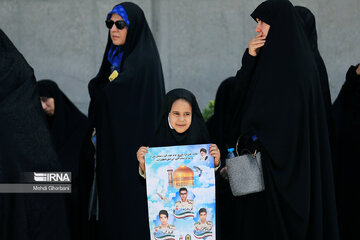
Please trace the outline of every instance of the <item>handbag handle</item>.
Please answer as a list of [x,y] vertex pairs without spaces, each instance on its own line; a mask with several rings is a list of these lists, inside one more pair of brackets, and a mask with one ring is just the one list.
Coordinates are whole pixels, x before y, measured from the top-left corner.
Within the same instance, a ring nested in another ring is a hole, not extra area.
[[[238,147],[239,141],[242,136],[239,136],[237,140],[235,149],[238,157],[239,156],[240,156],[238,152]],[[257,149],[256,148],[254,154],[253,152],[253,157],[256,158],[257,153]]]

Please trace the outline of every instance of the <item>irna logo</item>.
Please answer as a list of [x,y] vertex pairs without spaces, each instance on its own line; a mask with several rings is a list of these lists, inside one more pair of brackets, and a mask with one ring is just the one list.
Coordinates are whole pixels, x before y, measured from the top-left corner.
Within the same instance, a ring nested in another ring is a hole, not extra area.
[[39,182],[71,182],[69,175],[71,174],[67,173],[38,173],[34,172],[34,181]]

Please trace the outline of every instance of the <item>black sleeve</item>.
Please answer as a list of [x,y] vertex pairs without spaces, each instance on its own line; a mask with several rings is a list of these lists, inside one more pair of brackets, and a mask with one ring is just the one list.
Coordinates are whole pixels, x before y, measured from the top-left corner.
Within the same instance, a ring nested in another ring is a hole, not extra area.
[[232,116],[228,116],[233,120],[231,120],[232,130],[228,134],[225,141],[229,146],[234,146],[239,135],[239,128],[241,123],[242,115],[243,108],[248,91],[249,86],[254,72],[256,67],[257,57],[251,56],[248,51],[248,49],[246,49],[243,55],[242,61],[242,65],[241,69],[237,72],[231,93],[230,100],[231,98],[233,109]]
[[347,80],[351,81],[351,87],[353,91],[353,96],[351,100],[349,108],[350,107],[352,110],[354,115],[354,121],[356,121],[359,125],[360,121],[360,74],[359,76],[356,72],[356,70],[359,65],[355,66],[351,66],[348,72],[347,76]]
[[248,51],[248,49],[246,49],[243,55],[242,62],[242,67],[237,72],[236,76],[235,84],[232,96],[233,96],[234,100],[238,101],[241,105],[236,108],[242,108],[242,105],[248,89],[256,64],[256,61],[257,57],[251,56]]
[[[357,75],[356,71],[357,67],[358,66],[351,66],[347,71],[345,83],[343,85],[338,96],[335,101],[332,108],[333,114],[337,115],[341,115],[341,113],[338,113],[339,109],[340,107],[342,111],[346,111],[351,101],[352,96],[358,91],[360,91],[359,89],[360,83],[360,75]],[[334,116],[335,118],[338,116]]]
[[[353,106],[352,105],[360,104],[360,75],[357,75],[356,72],[357,66],[351,66],[347,72],[346,76],[346,80],[342,87],[340,92],[338,96],[332,106],[332,113],[333,127],[335,138],[339,137],[341,127],[343,127],[344,123],[344,117],[346,112],[351,111],[355,111],[353,115],[360,115],[360,110]],[[356,114],[356,110],[358,113]]]
[[239,82],[244,82],[244,80],[251,78],[253,72],[256,64],[256,59],[258,59],[254,56],[250,55],[247,48],[244,53],[243,56],[242,61],[242,65],[241,69],[237,71],[236,77]]
[[339,95],[344,95],[344,97],[348,97],[352,95],[353,94],[355,94],[358,88],[359,83],[358,83],[360,79],[360,75],[357,75],[356,70],[358,65],[356,66],[351,66],[347,72],[346,76],[346,80],[343,86]]

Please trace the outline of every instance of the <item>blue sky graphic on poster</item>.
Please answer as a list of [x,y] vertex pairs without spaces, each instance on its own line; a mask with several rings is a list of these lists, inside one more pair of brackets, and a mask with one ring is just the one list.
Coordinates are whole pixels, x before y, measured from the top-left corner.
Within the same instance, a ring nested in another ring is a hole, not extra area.
[[149,148],[149,153],[145,155],[146,175],[150,231],[152,240],[183,240],[194,239],[215,240],[215,187],[214,158],[209,154],[210,144]]

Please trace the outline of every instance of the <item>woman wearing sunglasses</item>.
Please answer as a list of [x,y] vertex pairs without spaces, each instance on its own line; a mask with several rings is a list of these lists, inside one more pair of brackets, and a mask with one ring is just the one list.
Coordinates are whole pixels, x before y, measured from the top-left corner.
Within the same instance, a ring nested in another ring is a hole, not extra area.
[[165,94],[163,75],[160,59],[156,45],[142,9],[134,3],[127,2],[117,5],[107,14],[105,24],[109,30],[107,43],[102,63],[98,74],[89,82],[89,91],[91,99],[89,110],[89,117],[93,130],[96,129],[96,181],[94,181],[98,194],[92,194],[91,201],[98,199],[98,203],[91,206],[98,206],[95,212],[99,221],[99,236],[103,239],[149,239],[147,212],[145,181],[138,174],[138,165],[136,157],[136,150],[141,146],[150,144],[157,121],[162,100]]

